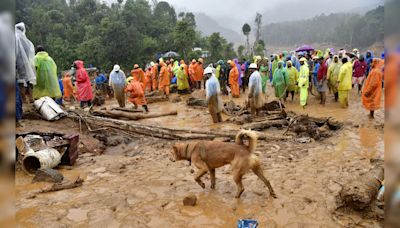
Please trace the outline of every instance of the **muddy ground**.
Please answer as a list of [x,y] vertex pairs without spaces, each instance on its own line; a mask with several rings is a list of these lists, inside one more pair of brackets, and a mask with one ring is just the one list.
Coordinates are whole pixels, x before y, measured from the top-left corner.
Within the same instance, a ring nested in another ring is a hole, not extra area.
[[[190,227],[235,227],[238,219],[250,218],[258,220],[261,227],[382,227],[382,220],[367,213],[344,210],[337,210],[336,196],[348,179],[368,172],[371,159],[383,158],[383,111],[376,112],[376,120],[369,120],[367,113],[362,107],[359,96],[352,92],[350,106],[346,111],[334,103],[330,94],[326,107],[321,107],[312,95],[305,111],[298,105],[298,96],[295,101],[286,103],[286,110],[318,117],[332,116],[345,123],[344,127],[330,138],[305,144],[292,141],[260,141],[256,150],[261,159],[266,176],[272,184],[279,198],[273,199],[264,185],[254,174],[248,173],[244,178],[245,191],[240,199],[234,199],[235,186],[231,176],[229,166],[217,169],[216,174],[217,180],[216,189],[211,191],[208,174],[204,178],[206,185],[205,191],[195,182],[188,162],[183,161],[174,163],[169,160],[172,141],[148,137],[127,135],[120,132],[106,131],[120,142],[118,146],[105,145],[82,127],[79,157],[75,165],[58,167],[66,179],[73,180],[80,175],[84,180],[83,186],[77,188],[32,196],[32,192],[50,185],[49,183],[31,183],[32,178],[17,168],[16,175],[16,218],[20,227]],[[178,109],[178,115],[137,121],[147,124],[181,128],[232,130],[241,127],[232,123],[213,124],[205,108],[190,108],[185,105],[186,95],[180,103],[161,102],[148,105],[151,111]],[[40,120],[23,120],[24,126],[16,131],[55,131],[63,133],[79,132],[79,123],[67,118],[54,122],[48,122]],[[182,199],[189,194],[195,194],[197,198],[197,205],[193,207],[183,206]],[[106,100],[106,107],[117,106],[114,100]],[[281,135],[284,130],[269,129],[266,131]],[[233,100],[239,104],[244,103],[242,98]]]

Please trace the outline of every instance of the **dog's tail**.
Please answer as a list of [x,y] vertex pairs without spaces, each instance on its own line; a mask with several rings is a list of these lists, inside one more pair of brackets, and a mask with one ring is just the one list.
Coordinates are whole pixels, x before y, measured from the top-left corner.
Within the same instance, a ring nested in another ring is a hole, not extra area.
[[248,130],[241,130],[236,136],[236,140],[235,140],[238,145],[244,145],[244,144],[243,140],[246,135],[249,139],[249,143],[248,148],[251,154],[255,150],[257,143],[257,135],[254,131]]

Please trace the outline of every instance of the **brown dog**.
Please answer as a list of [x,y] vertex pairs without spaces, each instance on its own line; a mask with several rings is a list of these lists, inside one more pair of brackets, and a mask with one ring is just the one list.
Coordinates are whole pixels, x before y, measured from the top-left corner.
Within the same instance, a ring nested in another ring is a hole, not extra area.
[[[195,181],[203,188],[205,188],[205,184],[201,181],[201,177],[208,172],[210,172],[211,182],[211,188],[215,189],[215,169],[223,166],[227,164],[231,164],[233,177],[237,187],[236,199],[240,197],[244,190],[242,182],[242,176],[247,173],[250,169],[263,181],[268,188],[271,195],[276,199],[276,195],[270,183],[264,176],[260,161],[258,157],[252,152],[255,150],[257,141],[257,136],[254,132],[246,130],[241,130],[236,136],[236,143],[230,143],[214,141],[204,141],[184,143],[178,143],[173,146],[173,156],[175,160],[187,160],[193,163],[199,170],[195,176]],[[249,145],[245,146],[242,139],[246,136],[249,138]]]

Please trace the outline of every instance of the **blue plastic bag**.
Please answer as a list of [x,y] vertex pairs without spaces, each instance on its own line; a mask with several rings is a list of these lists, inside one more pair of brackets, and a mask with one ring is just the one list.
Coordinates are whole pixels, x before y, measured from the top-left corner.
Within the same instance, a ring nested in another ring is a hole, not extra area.
[[258,222],[255,220],[245,219],[242,219],[238,220],[238,228],[254,228],[258,227]]

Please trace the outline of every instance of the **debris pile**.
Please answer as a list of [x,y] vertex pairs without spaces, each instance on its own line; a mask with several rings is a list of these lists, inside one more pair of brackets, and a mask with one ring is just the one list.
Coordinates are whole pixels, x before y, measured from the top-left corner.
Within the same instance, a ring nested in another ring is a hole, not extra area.
[[31,132],[29,133],[17,134],[16,144],[17,150],[17,161],[21,164],[24,171],[30,174],[35,174],[40,169],[53,168],[60,164],[69,165],[73,165],[78,157],[78,150],[79,135],[76,134],[72,135],[62,135],[54,133],[43,133]]

